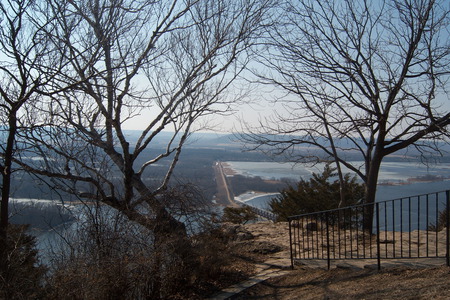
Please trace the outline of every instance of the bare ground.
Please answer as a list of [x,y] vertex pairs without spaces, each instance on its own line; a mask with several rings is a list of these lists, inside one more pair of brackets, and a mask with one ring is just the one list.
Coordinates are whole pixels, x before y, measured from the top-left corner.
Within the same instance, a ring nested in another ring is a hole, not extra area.
[[[326,270],[319,268],[299,267],[285,275],[269,279],[253,286],[229,299],[450,299],[450,268],[444,265],[444,259],[441,266],[428,267],[408,266],[397,265],[393,266],[383,266],[382,270],[359,268],[337,268]],[[244,227],[254,235],[253,239],[238,243],[235,247],[240,247],[242,256],[246,256],[247,251],[255,248],[250,246],[265,241],[281,246],[282,251],[275,253],[267,253],[261,259],[274,261],[284,259],[289,256],[288,245],[288,236],[287,223],[267,223],[248,224]]]

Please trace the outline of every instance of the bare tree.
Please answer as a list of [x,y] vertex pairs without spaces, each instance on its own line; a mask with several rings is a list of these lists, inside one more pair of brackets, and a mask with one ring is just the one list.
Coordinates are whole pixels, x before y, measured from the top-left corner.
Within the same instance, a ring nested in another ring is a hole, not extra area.
[[[425,157],[431,153],[440,154],[439,141],[448,142],[448,125],[450,121],[450,113],[446,105],[449,74],[450,49],[449,38],[449,3],[445,1],[417,1],[413,0],[373,1],[332,1],[299,0],[289,1],[284,7],[278,26],[269,33],[261,63],[268,72],[257,71],[262,83],[278,86],[285,93],[276,100],[285,108],[271,118],[262,121],[258,128],[248,128],[251,133],[243,136],[251,149],[257,148],[275,154],[285,154],[296,162],[334,161],[338,167],[344,166],[357,174],[366,185],[365,203],[374,203],[380,164],[386,156],[414,146]],[[356,164],[355,160],[363,160],[363,166]]]
[[14,159],[19,157],[20,143],[18,139],[18,131],[30,121],[24,112],[24,106],[28,103],[34,102],[39,96],[39,90],[52,78],[51,73],[46,70],[47,45],[42,27],[36,25],[33,21],[36,16],[33,7],[33,1],[25,0],[9,0],[0,2],[0,119],[1,125],[0,132],[1,136],[0,155],[1,193],[0,238],[0,254],[2,277],[2,284],[9,279],[3,277],[8,264],[8,256],[5,252],[8,248],[9,201],[10,201],[12,176],[17,167],[13,163]]
[[[40,175],[48,176],[63,189],[84,199],[99,201],[115,208],[132,220],[154,230],[156,237],[185,236],[184,225],[173,216],[167,199],[164,195],[183,147],[198,120],[203,116],[228,111],[234,99],[233,95],[225,94],[248,63],[250,48],[261,31],[270,2],[253,0],[230,1],[101,1],[69,0],[65,1],[47,1],[41,8],[56,19],[47,33],[58,53],[58,58],[65,67],[48,87],[45,100],[36,104],[33,110],[41,112],[40,126],[33,127],[26,137],[30,144],[29,155],[42,157],[33,164],[17,161],[26,169]],[[138,116],[149,114],[145,121],[139,124],[142,129],[135,140],[127,136],[126,125]],[[158,181],[152,177],[152,165],[166,165],[165,175]],[[163,149],[157,146],[157,140],[167,130],[173,132]]]

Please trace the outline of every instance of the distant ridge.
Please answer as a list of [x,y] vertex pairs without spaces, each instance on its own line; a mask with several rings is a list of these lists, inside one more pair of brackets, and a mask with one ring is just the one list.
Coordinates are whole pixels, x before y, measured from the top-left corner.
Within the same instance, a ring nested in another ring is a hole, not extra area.
[[[233,149],[242,148],[242,145],[236,138],[233,134],[205,133],[201,132],[195,132],[197,133],[192,133],[187,142],[184,148],[202,148]],[[172,137],[174,133],[167,131],[163,131],[156,136],[152,142],[152,147],[159,147],[157,146],[165,147]],[[131,145],[134,146],[136,143],[142,131],[138,130],[124,130],[125,135],[129,140]]]

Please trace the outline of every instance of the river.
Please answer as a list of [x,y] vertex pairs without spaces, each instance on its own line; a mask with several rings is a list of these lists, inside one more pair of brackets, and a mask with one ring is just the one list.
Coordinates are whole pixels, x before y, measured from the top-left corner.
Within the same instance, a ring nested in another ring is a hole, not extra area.
[[[436,192],[446,190],[450,188],[450,163],[446,163],[440,164],[430,167],[414,162],[386,162],[382,164],[380,172],[376,200],[379,201],[389,200],[416,195]],[[265,179],[276,179],[288,178],[294,180],[304,179],[307,180],[311,177],[313,172],[320,173],[323,169],[324,164],[319,164],[313,167],[290,163],[264,162],[249,162],[227,161],[226,164],[237,174],[248,176],[258,176]],[[268,202],[278,194],[252,194],[250,190],[248,194],[238,195],[239,199],[252,206],[264,209],[268,209]],[[418,181],[411,179],[423,178],[427,177],[442,178],[436,181]],[[362,166],[362,161],[355,163]],[[343,172],[350,172],[347,168]]]

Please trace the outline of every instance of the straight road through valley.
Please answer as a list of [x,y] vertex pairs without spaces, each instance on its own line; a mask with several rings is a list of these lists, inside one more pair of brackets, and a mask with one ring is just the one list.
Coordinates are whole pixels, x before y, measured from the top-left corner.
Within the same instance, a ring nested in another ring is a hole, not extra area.
[[234,196],[232,192],[229,188],[228,185],[226,176],[221,162],[220,161],[216,162],[215,162],[213,167],[214,169],[215,176],[217,188],[216,199],[217,204],[225,206],[231,206],[236,207],[239,205],[234,202]]

